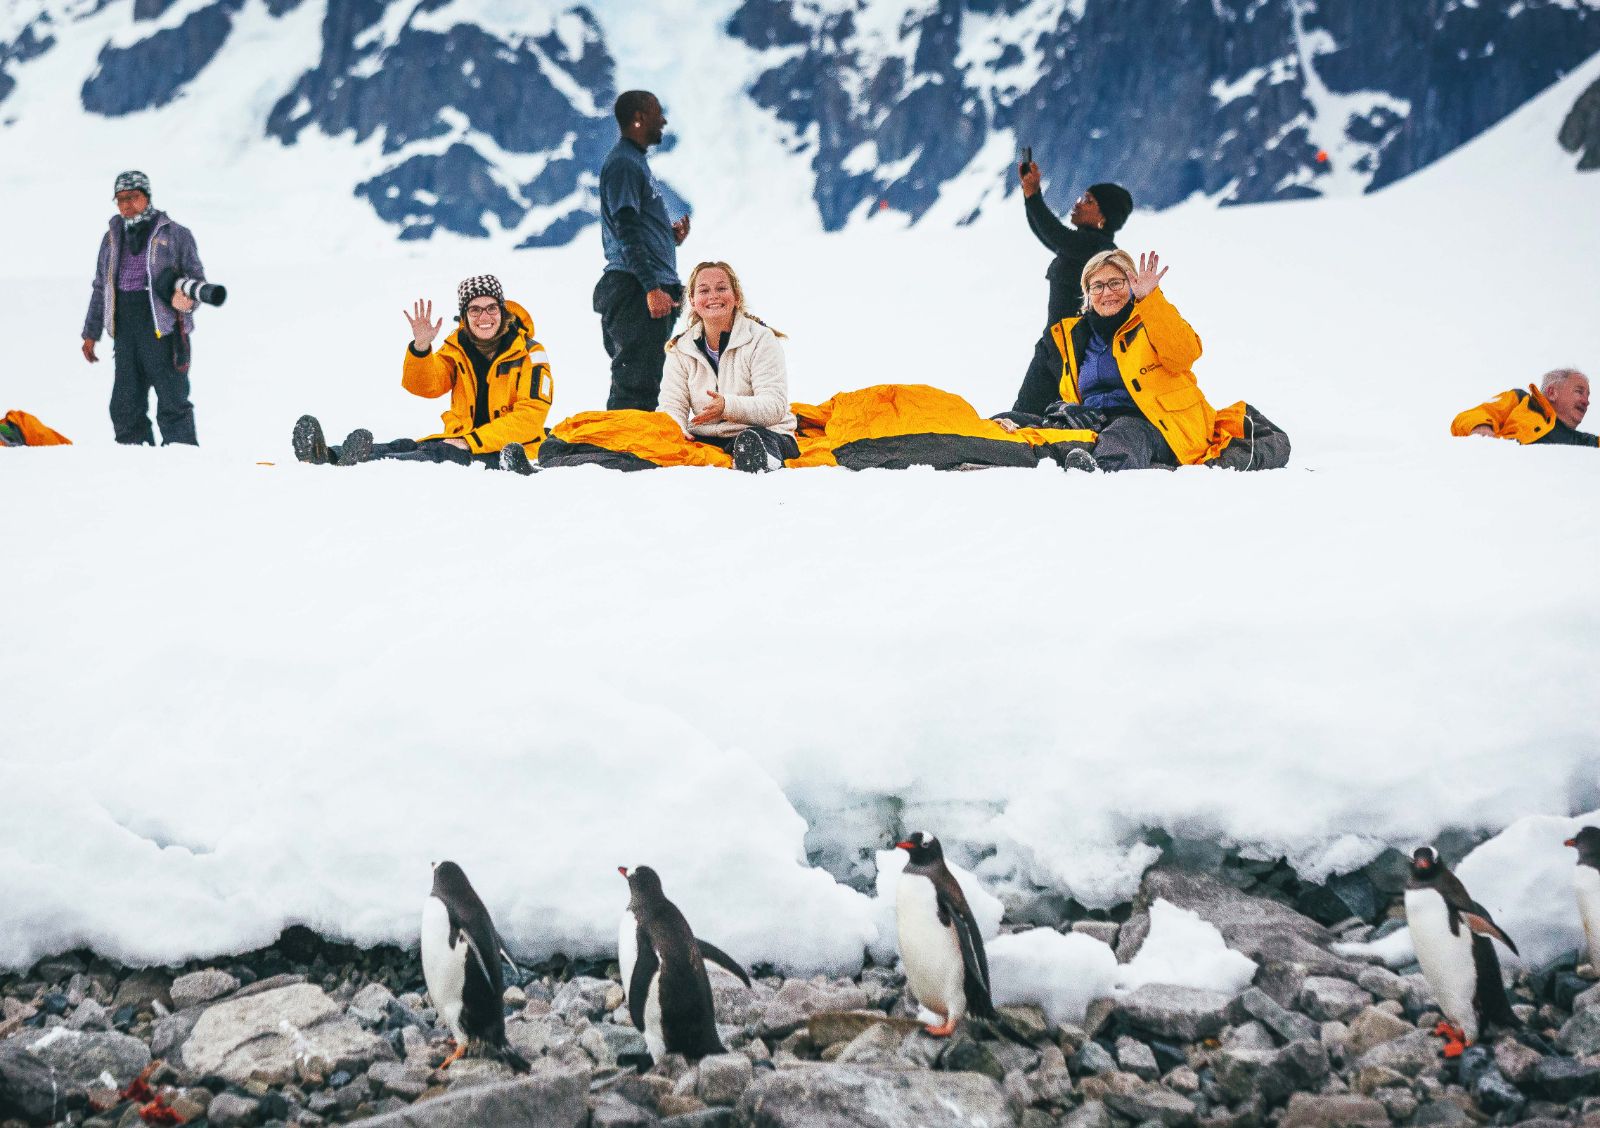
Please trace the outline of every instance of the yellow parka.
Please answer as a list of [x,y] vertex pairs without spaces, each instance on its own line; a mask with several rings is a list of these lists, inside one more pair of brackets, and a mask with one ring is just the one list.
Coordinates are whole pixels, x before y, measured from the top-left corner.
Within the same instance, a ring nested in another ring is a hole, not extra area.
[[[1137,303],[1112,342],[1112,353],[1127,391],[1142,414],[1160,432],[1180,464],[1196,464],[1214,456],[1227,444],[1234,426],[1218,426],[1218,414],[1204,397],[1190,368],[1203,352],[1199,337],[1158,288]],[[1085,317],[1071,317],[1052,325],[1051,334],[1063,360],[1059,399],[1068,403],[1082,403],[1078,388],[1078,358],[1086,349],[1091,326]]]
[[468,331],[464,325],[453,332],[437,350],[420,357],[407,345],[401,384],[408,392],[431,399],[451,393],[451,407],[440,416],[445,430],[421,441],[461,437],[475,455],[493,453],[513,442],[523,443],[531,459],[536,457],[553,396],[553,381],[545,350],[533,337],[533,322],[526,310],[515,302],[504,302],[513,329],[501,353],[491,362],[488,372],[488,422],[474,429],[478,382],[462,336]]
[[1556,425],[1556,411],[1536,385],[1530,385],[1527,390],[1511,389],[1492,400],[1458,414],[1452,424],[1451,431],[1454,436],[1468,436],[1476,426],[1487,425],[1492,428],[1494,437],[1515,439],[1518,443],[1527,444],[1535,442],[1551,433]]

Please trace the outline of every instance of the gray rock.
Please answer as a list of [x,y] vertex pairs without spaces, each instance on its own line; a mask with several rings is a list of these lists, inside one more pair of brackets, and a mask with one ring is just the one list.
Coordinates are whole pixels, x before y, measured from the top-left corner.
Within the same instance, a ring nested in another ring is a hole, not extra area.
[[745,1128],[977,1128],[983,1124],[992,1128],[1016,1124],[998,1082],[976,1074],[873,1070],[850,1066],[807,1064],[757,1076],[739,1102],[736,1121]]
[[1187,1066],[1177,1066],[1170,1071],[1162,1079],[1163,1085],[1182,1095],[1191,1096],[1200,1092],[1202,1087],[1200,1079],[1197,1073]]
[[392,992],[382,984],[374,982],[366,985],[359,990],[352,999],[347,1009],[351,1016],[370,1025],[379,1025],[386,1021],[390,1007],[396,1000]]
[[1350,1095],[1318,1096],[1306,1093],[1297,1093],[1292,1097],[1280,1123],[1280,1128],[1387,1128],[1389,1121],[1388,1113],[1380,1102],[1370,1098]]
[[236,977],[218,969],[211,968],[180,976],[172,982],[169,992],[173,1007],[179,1010],[213,1001],[231,993],[239,988],[240,984]]
[[966,1028],[961,1028],[946,1041],[944,1050],[939,1059],[940,1068],[949,1071],[979,1073],[998,1081],[1002,1080],[1008,1069],[998,1056],[999,1044],[977,1041]]
[[1180,1128],[1194,1123],[1197,1114],[1193,1102],[1159,1085],[1144,1081],[1126,1073],[1113,1073],[1091,1079],[1084,1084],[1085,1097],[1102,1101],[1109,1110],[1138,1124],[1154,1121],[1168,1128]]
[[203,1012],[182,1048],[183,1063],[198,1075],[215,1074],[240,1085],[254,1078],[278,1085],[293,1079],[297,1072],[327,1075],[340,1069],[359,1072],[375,1061],[394,1057],[388,1041],[364,1029],[358,1022],[343,1017],[337,1004],[319,988],[305,983],[215,1004]]
[[93,998],[86,998],[75,1010],[68,1022],[69,1028],[75,1030],[105,1031],[110,1029],[111,1021],[111,1013],[101,1004]]
[[123,1088],[151,1062],[149,1050],[139,1039],[118,1033],[74,1031],[65,1026],[58,1026],[45,1031],[32,1030],[14,1037],[7,1044],[17,1044],[51,1070],[56,1084],[65,1090],[82,1091],[102,1085],[102,1075],[108,1075],[113,1083],[110,1087]]
[[921,1028],[921,1023],[910,1019],[891,1019],[879,1010],[853,1010],[849,1011],[822,1012],[809,1017],[807,1028],[812,1044],[820,1050],[841,1042],[850,1043],[870,1028],[889,1025],[901,1036]]
[[1118,1002],[1117,1013],[1131,1026],[1158,1037],[1187,1042],[1198,1041],[1216,1034],[1225,1027],[1230,996],[1217,991],[1163,984],[1145,984]]
[[1353,1064],[1354,1069],[1377,1066],[1392,1070],[1409,1078],[1414,1078],[1424,1071],[1436,1067],[1442,1059],[1438,1040],[1426,1031],[1418,1030],[1377,1046],[1360,1055]]
[[1357,985],[1380,999],[1404,1002],[1406,985],[1404,978],[1385,968],[1371,965],[1361,970],[1356,979]]
[[1480,1074],[1470,1090],[1480,1109],[1491,1115],[1506,1114],[1509,1121],[1515,1121],[1527,1103],[1527,1098],[1492,1064]]
[[481,1128],[488,1125],[538,1125],[542,1128],[584,1128],[589,1118],[587,1099],[590,1073],[586,1070],[536,1068],[533,1073],[515,1080],[467,1088],[424,1101],[404,1109],[361,1122],[365,1128]]
[[157,1019],[153,1025],[151,1035],[151,1053],[153,1058],[172,1059],[176,1057],[203,1013],[201,1009],[191,1009]]
[[1265,1025],[1255,1020],[1250,1020],[1237,1026],[1228,1028],[1221,1037],[1220,1042],[1222,1048],[1240,1050],[1273,1050],[1280,1044]]
[[591,1110],[591,1128],[654,1128],[661,1123],[654,1113],[629,1102],[615,1092],[604,1094]]
[[735,1122],[734,1110],[725,1108],[712,1108],[669,1117],[661,1122],[662,1128],[734,1128]]
[[827,1011],[865,1010],[869,1007],[866,992],[851,983],[832,983],[821,979],[809,981],[792,979],[787,981],[765,1005],[756,1023],[757,1033],[764,1037],[785,1037],[807,1023],[812,1016]]
[[1311,1017],[1319,1021],[1344,1021],[1357,1015],[1373,1001],[1372,996],[1353,983],[1341,978],[1322,976],[1310,976],[1304,981],[1298,1000],[1300,1008]]
[[20,1043],[20,1038],[0,1042],[0,1115],[20,1116],[33,1123],[54,1123],[63,1117],[68,1109],[80,1107],[86,1102],[84,1092],[64,1090],[57,1079],[58,1075],[40,1059],[26,1050]]
[[1153,1050],[1144,1043],[1124,1034],[1116,1040],[1116,1059],[1122,1071],[1130,1073],[1146,1081],[1153,1081],[1158,1079],[1160,1075]]
[[266,993],[283,987],[307,983],[307,976],[300,974],[285,973],[260,979],[236,991],[233,998],[238,999]]
[[1413,1026],[1383,1011],[1369,1006],[1355,1016],[1349,1023],[1346,1051],[1353,1057],[1359,1057],[1375,1047],[1405,1036],[1416,1030]]
[[560,986],[551,1003],[553,1012],[571,1017],[584,1017],[597,1020],[608,1011],[607,999],[615,985],[611,980],[582,976],[577,976]]
[[1251,987],[1230,1001],[1226,1014],[1229,1022],[1239,1025],[1252,1020],[1262,1023],[1279,1039],[1285,1043],[1319,1036],[1320,1030],[1315,1022],[1284,1007],[1259,988]]
[[1032,1042],[1041,1042],[1049,1038],[1050,1024],[1046,1015],[1042,1008],[1033,1004],[1015,1004],[997,1007],[997,1010],[1003,1020],[1010,1025],[1014,1032]]
[[605,1044],[610,1060],[615,1061],[626,1055],[638,1055],[648,1053],[648,1047],[642,1033],[633,1027],[607,1022],[595,1026]]
[[1596,985],[1582,992],[1573,998],[1572,1009],[1575,1013],[1600,1007],[1600,984]]
[[1158,866],[1146,872],[1129,921],[1122,926],[1117,947],[1118,959],[1125,963],[1136,954],[1149,932],[1149,905],[1159,898],[1194,912],[1217,927],[1228,945],[1262,964],[1275,961],[1295,965],[1310,975],[1337,975],[1354,980],[1364,966],[1333,955],[1328,949],[1335,938],[1331,932],[1313,920],[1277,902],[1246,894],[1212,877]]
[[216,1128],[249,1128],[258,1123],[260,1108],[257,1100],[225,1092],[214,1097],[207,1109],[206,1117],[208,1123]]
[[1585,1057],[1600,1052],[1600,1008],[1590,1007],[1574,1014],[1562,1027],[1557,1038],[1558,1045],[1568,1053],[1576,1057]]
[[1085,1102],[1069,1114],[1063,1122],[1062,1128],[1113,1128],[1114,1120],[1103,1102],[1095,1100]]
[[899,1055],[899,1050],[906,1037],[899,1029],[886,1023],[878,1023],[868,1027],[848,1043],[834,1060],[841,1064],[851,1064],[889,1068],[908,1067],[911,1063]]
[[1553,1101],[1565,1103],[1584,1097],[1600,1094],[1600,1065],[1574,1059],[1549,1057],[1541,1059],[1528,1078],[1527,1087],[1535,1095]]
[[168,992],[173,978],[158,969],[138,969],[126,976],[119,985],[111,1005],[113,1010],[126,1006],[132,1006],[139,1010],[149,1009],[153,1003],[158,1001],[170,1008],[172,1001]]
[[1115,946],[1121,925],[1113,921],[1079,920],[1072,924],[1071,931],[1089,936],[1110,946]]
[[369,1081],[382,1093],[395,1096],[408,1101],[417,1099],[428,1087],[431,1071],[425,1063],[413,1063],[381,1061],[370,1066],[367,1075]]
[[733,1106],[753,1079],[754,1067],[751,1059],[742,1053],[726,1053],[708,1056],[700,1060],[698,1068],[698,1080],[694,1091],[696,1096],[708,1105]]
[[1418,1108],[1420,1102],[1408,1087],[1397,1086],[1377,1089],[1369,1094],[1382,1105],[1392,1121],[1401,1122],[1410,1118]]
[[1500,1040],[1494,1045],[1493,1054],[1495,1064],[1502,1074],[1514,1084],[1520,1086],[1525,1086],[1542,1056],[1536,1051],[1510,1038]]
[[1290,1043],[1277,1051],[1257,1072],[1255,1082],[1256,1091],[1270,1104],[1287,1099],[1291,1094],[1314,1090],[1330,1074],[1330,1065],[1326,1051],[1319,1041],[1307,1039]]
[[1104,1074],[1117,1071],[1117,1064],[1111,1053],[1098,1043],[1091,1041],[1084,1044],[1082,1048],[1071,1058],[1069,1063],[1072,1073],[1079,1076]]
[[1412,1119],[1412,1124],[1418,1128],[1443,1128],[1443,1126],[1459,1126],[1473,1124],[1472,1120],[1461,1106],[1449,1100],[1435,1100],[1420,1105]]

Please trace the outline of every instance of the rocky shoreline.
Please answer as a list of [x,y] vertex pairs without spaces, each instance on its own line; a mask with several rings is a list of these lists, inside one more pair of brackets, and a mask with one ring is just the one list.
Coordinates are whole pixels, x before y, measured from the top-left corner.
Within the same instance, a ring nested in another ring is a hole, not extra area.
[[1053,1025],[1036,1005],[1002,1008],[1024,1044],[971,1023],[942,1041],[923,1034],[899,972],[872,965],[851,979],[757,977],[752,989],[718,973],[713,978],[726,1052],[693,1065],[674,1056],[639,1074],[644,1042],[628,1021],[615,962],[554,960],[523,972],[506,991],[509,1042],[535,1064],[524,1078],[497,1063],[470,1058],[440,1071],[450,1042],[427,1002],[417,953],[390,947],[359,951],[295,927],[264,951],[172,969],[126,969],[81,953],[46,959],[25,973],[0,976],[0,1128],[55,1124],[118,1128],[147,1124],[259,1126],[365,1123],[382,1126],[539,1125],[555,1128],[820,1128],[824,1126],[1086,1128],[1360,1128],[1528,1123],[1600,1128],[1600,989],[1568,960],[1518,974],[1510,992],[1522,1031],[1495,1031],[1456,1061],[1446,1061],[1432,1030],[1439,1017],[1424,979],[1338,954],[1336,942],[1377,936],[1397,925],[1396,893],[1378,870],[1315,888],[1220,859],[1205,872],[1165,865],[1147,872],[1137,901],[1101,918],[1055,923],[1095,935],[1130,960],[1149,930],[1148,907],[1159,898],[1197,913],[1260,967],[1253,984],[1238,995],[1156,984],[1092,1004],[1082,1022]]

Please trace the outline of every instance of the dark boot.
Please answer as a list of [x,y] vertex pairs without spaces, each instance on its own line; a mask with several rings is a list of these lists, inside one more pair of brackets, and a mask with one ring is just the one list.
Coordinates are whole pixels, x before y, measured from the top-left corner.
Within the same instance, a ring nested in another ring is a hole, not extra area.
[[362,428],[351,431],[337,451],[336,464],[340,466],[352,466],[371,459],[373,447],[373,436],[370,430]]
[[1064,470],[1080,470],[1090,472],[1094,472],[1100,469],[1098,462],[1090,451],[1080,448],[1075,448],[1066,452],[1060,459],[1060,464]]
[[297,461],[319,465],[326,464],[331,460],[320,423],[314,416],[304,415],[295,423],[292,435],[292,445]]
[[759,435],[752,430],[745,430],[735,437],[728,449],[733,461],[734,468],[739,471],[749,473],[766,473],[770,468],[768,453]]
[[540,469],[531,462],[523,444],[514,442],[506,445],[499,453],[499,468],[503,471],[513,472],[524,476],[533,474]]

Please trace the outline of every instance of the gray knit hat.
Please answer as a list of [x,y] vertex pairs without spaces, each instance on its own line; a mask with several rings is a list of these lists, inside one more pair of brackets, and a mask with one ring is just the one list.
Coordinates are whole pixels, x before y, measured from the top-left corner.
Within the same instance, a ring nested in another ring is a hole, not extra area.
[[137,170],[129,170],[121,173],[116,177],[114,188],[114,195],[126,191],[142,191],[148,199],[151,194],[150,180],[146,174]]
[[503,305],[504,301],[503,289],[499,281],[495,276],[486,274],[467,278],[458,283],[458,312],[463,316],[469,302],[476,297],[490,296]]

